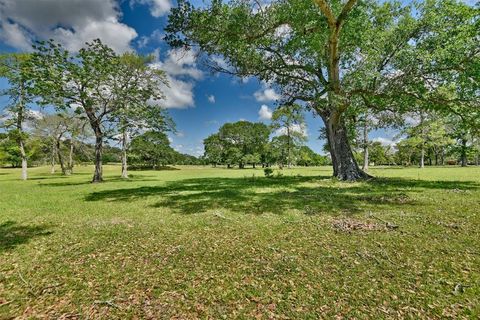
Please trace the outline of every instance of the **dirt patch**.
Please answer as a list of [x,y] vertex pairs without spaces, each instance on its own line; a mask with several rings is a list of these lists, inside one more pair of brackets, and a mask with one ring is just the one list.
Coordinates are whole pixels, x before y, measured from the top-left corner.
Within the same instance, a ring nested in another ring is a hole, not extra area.
[[356,231],[384,231],[391,230],[385,224],[381,223],[377,223],[370,221],[362,221],[357,219],[349,218],[338,219],[334,220],[332,224],[332,228],[337,231],[346,232],[350,233]]

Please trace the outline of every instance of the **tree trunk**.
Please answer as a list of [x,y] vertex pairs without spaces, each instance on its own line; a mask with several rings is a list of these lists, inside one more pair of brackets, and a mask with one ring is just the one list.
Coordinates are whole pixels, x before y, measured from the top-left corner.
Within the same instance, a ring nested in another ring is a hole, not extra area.
[[329,146],[333,167],[333,176],[344,181],[354,181],[362,179],[371,178],[370,176],[360,169],[354,157],[348,140],[346,128],[344,122],[339,116],[330,114],[326,115],[325,112],[322,117],[325,124]]
[[364,171],[368,171],[369,161],[368,136],[368,124],[366,120],[365,119],[363,134],[363,140],[364,146],[363,144],[364,154],[364,159],[362,169]]
[[71,139],[70,142],[70,151],[69,153],[68,168],[71,175],[73,172],[73,167],[74,165],[73,160],[73,156],[74,148],[73,139]]
[[92,183],[96,183],[104,181],[103,180],[102,155],[103,147],[103,135],[99,127],[95,127],[94,129],[96,138],[95,147],[95,170],[94,175],[92,181]]
[[61,168],[62,174],[64,175],[68,175],[67,169],[64,162],[63,157],[61,153],[61,143],[60,145],[61,140],[59,138],[56,142],[56,150],[59,161]]
[[290,123],[288,123],[287,128],[287,168],[291,169],[291,155],[290,157],[291,149],[290,151],[291,147],[290,142],[291,137],[290,130]]
[[424,168],[424,164],[425,152],[423,143],[422,142],[421,150],[421,154],[419,167],[422,168]]
[[22,84],[20,88],[20,92],[18,104],[17,118],[16,123],[16,128],[18,131],[19,135],[18,139],[18,143],[21,155],[21,164],[22,168],[21,177],[22,180],[27,180],[28,176],[27,169],[28,166],[27,157],[25,150],[23,132],[23,122],[25,115],[25,108],[23,103],[24,99],[24,84]]
[[28,164],[27,163],[27,158],[24,146],[23,140],[21,138],[19,141],[19,147],[21,155],[21,162],[22,168],[21,179],[23,180],[27,180],[28,176],[27,171]]
[[123,130],[122,137],[122,169],[121,178],[128,179],[128,171],[127,166],[128,168],[127,161],[127,146],[128,140],[127,142],[128,136],[127,131],[125,130]]
[[55,172],[55,165],[56,151],[56,145],[54,141],[52,145],[51,160],[51,174],[54,174]]
[[462,167],[466,167],[468,165],[467,156],[467,139],[462,139],[461,156],[461,165]]

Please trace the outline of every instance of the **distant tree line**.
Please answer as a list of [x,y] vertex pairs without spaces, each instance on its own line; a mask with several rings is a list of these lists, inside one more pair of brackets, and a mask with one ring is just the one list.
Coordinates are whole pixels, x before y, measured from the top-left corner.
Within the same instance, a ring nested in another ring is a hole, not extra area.
[[[28,167],[50,165],[51,173],[55,173],[59,165],[62,173],[67,175],[73,173],[75,166],[91,164],[94,160],[95,148],[94,144],[85,141],[66,138],[57,142],[54,138],[41,136],[32,131],[24,141],[27,158]],[[159,169],[168,165],[199,165],[204,164],[204,160],[194,156],[178,152],[171,147],[168,139],[150,139],[156,135],[166,135],[160,132],[150,131],[136,137],[132,140],[127,154],[129,170]],[[20,168],[22,164],[22,157],[16,140],[8,133],[0,133],[0,166],[16,168]],[[122,163],[122,149],[112,141],[113,144],[104,144],[102,158],[102,164],[117,164]]]
[[[480,128],[471,124],[459,115],[451,114],[444,114],[437,112],[428,112],[424,110],[418,110],[401,116],[390,114],[369,115],[368,121],[362,120],[356,122],[357,126],[353,131],[351,141],[357,161],[362,164],[364,170],[368,170],[368,164],[381,165],[402,165],[406,166],[415,165],[422,168],[426,165],[480,165]],[[371,130],[389,127],[395,128],[398,133],[393,139],[395,141],[369,141],[368,135]],[[387,119],[381,118],[387,116]]]

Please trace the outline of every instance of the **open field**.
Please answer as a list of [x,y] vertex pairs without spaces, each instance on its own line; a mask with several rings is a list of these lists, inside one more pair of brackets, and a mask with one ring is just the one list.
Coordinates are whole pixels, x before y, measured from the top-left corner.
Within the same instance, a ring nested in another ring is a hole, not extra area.
[[18,170],[0,169],[0,319],[16,318],[179,318],[281,318],[304,319],[331,318],[336,315],[348,318],[479,318],[480,312],[480,167],[371,169],[371,173],[380,178],[369,182],[345,183],[332,180],[330,168],[307,168],[283,170],[283,177],[265,178],[261,169],[236,170],[184,167],[179,170],[135,172],[129,181],[120,181],[120,167],[105,166],[106,183],[90,185],[92,167],[79,167],[73,176],[50,175],[46,167],[30,169],[30,181],[18,181]]

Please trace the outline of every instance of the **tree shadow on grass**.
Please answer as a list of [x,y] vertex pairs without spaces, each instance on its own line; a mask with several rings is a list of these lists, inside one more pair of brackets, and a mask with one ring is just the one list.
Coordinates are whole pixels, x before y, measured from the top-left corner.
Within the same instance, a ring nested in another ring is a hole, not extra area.
[[45,236],[49,235],[53,233],[52,231],[48,231],[48,226],[42,225],[32,226],[24,225],[20,225],[14,221],[6,221],[0,225],[0,253],[7,250],[12,249],[17,246],[29,242],[33,237]]
[[151,166],[139,166],[131,165],[133,166],[129,166],[128,169],[129,171],[134,172],[139,171],[137,172],[146,171],[176,171],[181,169],[170,166],[162,166],[154,168]]
[[[108,177],[100,184],[106,184],[110,183],[121,182],[130,183],[135,182],[158,181],[158,179],[151,178],[147,178],[144,176],[140,176],[136,177],[131,174],[130,178],[126,179],[119,177]],[[45,182],[47,183],[39,182],[38,184],[39,186],[58,187],[79,186],[80,185],[88,185],[92,184],[91,180],[86,180],[82,181],[73,181],[51,182]],[[65,176],[65,179],[68,179],[68,176]]]
[[421,204],[409,195],[413,192],[421,192],[425,189],[445,190],[460,189],[475,189],[480,187],[475,182],[413,180],[393,178],[380,178],[361,183],[343,183],[330,181],[330,177],[316,177],[286,177],[270,179],[264,178],[207,178],[191,179],[169,182],[160,186],[146,186],[128,189],[118,189],[98,191],[87,195],[86,201],[134,201],[149,197],[155,197],[159,200],[152,206],[157,207],[166,207],[182,214],[193,214],[222,208],[237,212],[252,214],[260,214],[268,212],[276,214],[281,214],[287,210],[297,209],[308,214],[326,213],[331,214],[352,214],[369,209],[386,207],[393,208],[397,207],[416,206]]

